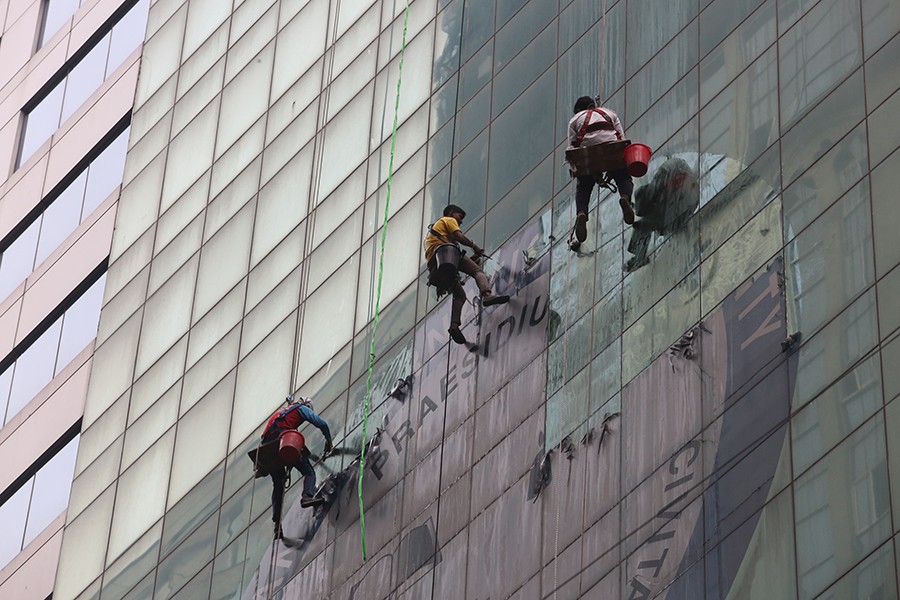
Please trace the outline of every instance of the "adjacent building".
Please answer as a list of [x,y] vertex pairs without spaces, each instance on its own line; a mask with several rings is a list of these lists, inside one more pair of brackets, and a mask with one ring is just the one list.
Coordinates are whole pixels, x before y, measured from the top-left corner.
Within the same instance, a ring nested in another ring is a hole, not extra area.
[[125,162],[141,50],[149,7],[148,0],[131,1],[111,0],[10,0],[0,3],[0,343],[0,530],[0,596],[7,598],[48,598],[52,592],[79,441],[87,386],[105,283],[119,191]]

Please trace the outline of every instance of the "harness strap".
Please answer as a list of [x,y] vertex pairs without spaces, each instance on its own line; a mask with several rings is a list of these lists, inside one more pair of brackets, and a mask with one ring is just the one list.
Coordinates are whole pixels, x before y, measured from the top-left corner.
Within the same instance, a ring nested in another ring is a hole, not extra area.
[[[610,130],[615,131],[617,140],[621,140],[622,136],[616,129],[610,116],[605,111],[600,108],[589,108],[574,144],[575,147],[579,147],[585,137],[586,133],[601,130]],[[604,122],[590,123],[591,117],[594,111],[604,118]]]
[[595,109],[593,108],[589,108],[585,116],[581,127],[577,137],[573,145],[576,147],[579,147],[583,140],[587,132],[588,125],[590,124],[591,115],[592,115]]
[[601,108],[597,108],[596,111],[603,117],[611,130],[615,131],[617,140],[621,140],[623,139],[620,133],[616,130],[613,122],[610,116]]

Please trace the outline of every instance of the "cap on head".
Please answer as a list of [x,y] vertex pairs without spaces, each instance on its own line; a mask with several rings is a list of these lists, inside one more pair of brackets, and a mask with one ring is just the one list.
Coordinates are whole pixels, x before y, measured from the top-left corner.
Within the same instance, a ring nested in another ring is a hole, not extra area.
[[577,99],[574,108],[574,113],[578,113],[585,110],[592,108],[596,108],[596,104],[593,98],[589,96],[582,96]]
[[452,213],[459,213],[463,218],[466,216],[466,212],[462,208],[458,206],[453,204],[449,204],[443,211],[443,216],[451,216]]

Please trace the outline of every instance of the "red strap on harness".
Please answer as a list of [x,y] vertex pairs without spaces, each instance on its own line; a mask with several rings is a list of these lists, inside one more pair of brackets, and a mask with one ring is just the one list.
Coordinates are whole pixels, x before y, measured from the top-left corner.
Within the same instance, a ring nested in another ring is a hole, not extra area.
[[590,122],[591,115],[595,109],[593,108],[589,108],[586,114],[579,132],[575,141],[573,145],[576,147],[579,147],[585,136],[587,132],[587,128]]
[[[605,119],[606,123],[599,127],[593,127],[592,130],[607,129],[615,132],[617,140],[621,140],[622,138],[621,134],[616,129],[611,118],[606,112],[599,108],[591,108],[588,109],[577,137],[573,145],[578,148],[583,140],[591,125],[590,121],[592,113],[596,111],[599,114]],[[595,126],[600,125],[600,123],[596,123]]]
[[597,108],[596,111],[601,114],[610,126],[613,131],[615,131],[617,140],[622,140],[622,136],[616,128],[611,118],[603,109]]

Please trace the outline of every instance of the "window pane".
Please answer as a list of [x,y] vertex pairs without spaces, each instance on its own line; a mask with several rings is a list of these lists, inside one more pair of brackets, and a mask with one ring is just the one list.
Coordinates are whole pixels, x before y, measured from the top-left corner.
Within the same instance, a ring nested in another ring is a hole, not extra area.
[[44,99],[40,101],[36,107],[27,114],[23,130],[23,136],[21,150],[19,156],[18,165],[26,162],[39,146],[45,142],[59,126],[65,86],[64,81],[56,85]]
[[46,384],[52,380],[61,326],[61,318],[45,332],[20,356],[16,362],[6,421],[22,409]]
[[140,0],[114,27],[110,44],[108,61],[105,73],[108,77],[128,57],[135,48],[143,42],[147,23],[149,8],[149,0]]
[[75,13],[80,4],[80,0],[45,0],[44,5],[44,21],[39,41],[38,48],[42,47],[47,40],[54,35],[59,28]]
[[81,215],[82,220],[92,213],[94,208],[103,202],[106,198],[122,181],[126,153],[130,131],[130,127],[123,132],[98,156],[92,162],[89,169],[84,205]]
[[62,109],[61,123],[74,113],[102,83],[105,77],[105,68],[108,55],[110,35],[108,34],[77,63],[70,72],[67,78],[65,96]]
[[106,278],[105,274],[87,290],[66,312],[63,319],[63,327],[55,373],[59,373],[90,341],[96,337]]
[[85,185],[87,178],[86,174],[82,173],[45,210],[41,222],[40,234],[35,265],[40,265],[79,225]]
[[830,582],[890,536],[889,500],[887,490],[887,466],[883,415],[879,414],[858,430],[815,466],[800,477],[795,484],[795,513],[797,533],[797,550],[800,599],[814,598]]
[[824,96],[844,77],[861,63],[861,44],[859,32],[860,4],[855,0],[826,0],[821,2],[801,19],[799,23],[782,36],[779,46],[780,52],[781,117],[783,127],[790,124],[806,111],[808,107]]
[[[500,116],[491,127],[490,154],[490,175],[488,183],[488,196],[490,205],[502,196],[535,167],[538,162],[552,151],[554,124],[552,111],[547,111],[546,100],[553,97],[552,91],[556,83],[555,72],[551,70],[544,75],[526,91]],[[525,122],[530,123],[525,137],[519,124]],[[474,221],[476,217],[472,213],[469,218]]]
[[34,265],[35,253],[41,224],[41,220],[37,218],[0,256],[0,298],[4,298],[32,272]]
[[34,478],[34,492],[32,496],[25,533],[24,544],[28,544],[33,539],[67,507],[70,493],[79,439],[78,436],[71,441],[37,472]]
[[33,484],[33,479],[31,479],[0,507],[0,529],[3,533],[0,537],[0,567],[4,566],[10,562],[21,550],[26,521],[27,512]]

